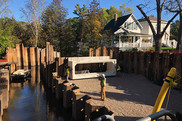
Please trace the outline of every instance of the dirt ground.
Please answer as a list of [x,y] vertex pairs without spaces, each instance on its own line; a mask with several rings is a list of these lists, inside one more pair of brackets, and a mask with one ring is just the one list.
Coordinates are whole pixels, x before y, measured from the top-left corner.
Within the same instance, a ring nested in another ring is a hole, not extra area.
[[[147,116],[151,114],[154,105],[161,87],[155,84],[151,81],[141,75],[131,74],[122,73],[119,77],[108,77],[107,79],[106,92],[106,100],[101,102],[100,97],[100,83],[98,79],[90,79],[74,80],[70,81],[80,87],[80,91],[92,97],[96,103],[101,104],[103,104],[112,111],[114,112],[115,118],[116,121],[133,121]],[[172,111],[173,112],[178,111],[182,112],[182,92],[173,89],[171,92],[170,97],[169,104],[167,109]],[[167,95],[166,98],[164,102],[162,107],[164,108],[166,107],[166,103]]]

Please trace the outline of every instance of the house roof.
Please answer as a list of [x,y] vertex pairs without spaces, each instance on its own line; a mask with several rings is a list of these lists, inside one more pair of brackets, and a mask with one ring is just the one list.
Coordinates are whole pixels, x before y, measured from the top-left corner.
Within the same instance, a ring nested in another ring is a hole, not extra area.
[[114,32],[118,30],[123,23],[133,14],[128,14],[130,15],[121,16],[123,17],[118,17],[116,22],[115,23],[115,19],[112,19],[104,28],[104,30],[110,30],[110,29]]
[[[148,16],[149,20],[153,21],[157,21],[157,18],[149,16],[149,18]],[[146,20],[147,19],[143,18],[138,20],[139,22],[146,21]],[[165,22],[166,22],[168,21],[162,20],[160,21]]]

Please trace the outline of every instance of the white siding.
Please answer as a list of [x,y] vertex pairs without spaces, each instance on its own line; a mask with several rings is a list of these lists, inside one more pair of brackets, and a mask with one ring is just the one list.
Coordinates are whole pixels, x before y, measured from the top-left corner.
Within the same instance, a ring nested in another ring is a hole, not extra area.
[[[142,32],[141,30],[141,33],[150,35],[154,35],[153,34],[149,25],[147,21],[143,21],[139,23],[143,26]],[[166,40],[165,38],[165,34],[163,35],[162,39],[162,43],[167,44],[169,40],[170,36],[169,38],[170,34],[170,26],[169,24],[168,28],[167,28],[165,33],[168,33],[166,35]],[[157,33],[157,22],[155,21],[151,21],[154,28]],[[161,31],[164,29],[167,23],[168,22],[162,22],[161,27]]]
[[[141,29],[140,26],[138,25],[137,20],[134,19],[133,15],[130,16],[126,21],[123,23],[122,27],[129,30],[129,31],[131,31],[131,32],[135,32],[135,33],[141,33]],[[128,28],[127,27],[125,27],[125,24],[127,24]],[[135,27],[134,26],[136,25],[137,26],[136,29],[134,29]],[[128,26],[131,25],[131,27]],[[134,24],[136,24],[134,25]],[[132,25],[133,24],[133,25]]]

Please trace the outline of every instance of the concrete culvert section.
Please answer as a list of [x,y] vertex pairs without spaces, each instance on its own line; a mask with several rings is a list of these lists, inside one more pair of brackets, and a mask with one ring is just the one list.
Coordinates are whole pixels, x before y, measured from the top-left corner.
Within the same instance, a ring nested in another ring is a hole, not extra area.
[[[91,78],[98,77],[99,74],[102,73],[106,75],[107,76],[115,76],[116,74],[116,63],[117,63],[116,59],[110,59],[109,56],[100,56],[96,57],[69,57],[68,60],[68,66],[71,67],[71,72],[69,77],[72,79],[78,79]],[[101,68],[101,66],[105,67],[105,69]]]

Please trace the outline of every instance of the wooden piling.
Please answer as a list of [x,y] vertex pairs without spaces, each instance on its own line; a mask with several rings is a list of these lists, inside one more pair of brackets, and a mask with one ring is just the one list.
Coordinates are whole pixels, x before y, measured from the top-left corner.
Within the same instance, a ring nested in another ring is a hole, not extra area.
[[145,71],[144,69],[144,74],[148,79],[149,77],[149,73],[151,73],[151,68],[150,70],[151,62],[151,54],[152,53],[149,52],[145,53],[144,58],[144,67]]
[[134,53],[130,52],[128,54],[128,73],[133,73],[133,67],[134,69],[133,64],[133,54]]
[[38,48],[39,47],[35,47],[35,56],[36,66],[40,66],[40,52]]
[[103,56],[107,56],[108,54],[107,53],[107,49],[104,45],[102,48],[102,54]]
[[112,49],[114,50],[113,53],[113,58],[116,59],[118,58],[119,50],[119,48],[115,47]]
[[3,109],[7,109],[8,108],[9,96],[8,85],[0,85],[0,90],[2,93],[2,99],[3,105]]
[[45,61],[46,63],[45,58],[45,49],[42,49],[40,52],[40,57],[41,63],[42,65]]
[[78,89],[78,87],[71,85],[69,84],[71,83],[64,83],[63,86],[63,107],[66,108],[71,108],[72,104],[72,92],[74,89]]
[[162,53],[161,56],[161,78],[165,78],[166,77],[168,72],[169,72],[170,68],[170,54],[168,53]]
[[136,52],[134,52],[134,73],[138,73],[138,53]]
[[46,63],[48,63],[49,59],[49,48],[50,42],[46,42]]
[[113,51],[111,47],[109,51],[111,53],[109,54],[111,59],[113,58]]
[[48,60],[50,64],[53,63],[54,60],[53,55],[53,45],[49,45],[49,52],[48,56],[50,56],[48,58],[50,59]]
[[85,116],[85,106],[86,100],[90,99],[92,98],[87,95],[83,95],[85,94],[79,92],[79,89],[75,89],[74,91],[73,89],[72,99],[73,97],[72,104],[72,116],[75,121],[77,121],[84,120]]
[[10,67],[11,68],[11,72],[12,74],[15,70],[15,63],[17,63],[17,56],[16,52],[17,54],[16,49],[10,48],[8,48],[7,59],[9,63],[12,63]]
[[154,73],[153,78],[154,76],[153,80],[155,83],[159,83],[161,81],[163,80],[160,80],[159,76],[160,77],[159,75],[160,73],[159,69],[160,67],[160,53],[156,52],[154,53],[153,64],[153,75]]
[[96,49],[96,53],[95,56],[101,56],[101,47],[99,47]]
[[93,48],[89,48],[89,56],[94,56],[94,52]]
[[20,46],[20,54],[21,64],[21,68],[25,67],[24,66],[24,47],[23,42]]
[[16,44],[16,48],[17,58],[17,62],[16,66],[21,67],[22,63],[21,65],[21,55],[20,44]]
[[2,121],[3,111],[3,94],[1,90],[0,92],[0,121]]
[[30,54],[29,52],[30,56],[29,54],[30,60],[30,66],[36,66],[35,53],[35,47],[30,47],[30,52],[29,50]]
[[123,70],[126,74],[128,71],[128,53],[126,52],[124,53],[123,54],[123,63],[124,67],[123,65]]
[[93,99],[89,99],[86,101],[85,108],[85,121],[90,121],[94,120],[97,116],[96,114],[93,118],[92,113],[93,112],[103,107],[104,107],[104,105],[100,105],[94,102]]
[[24,60],[23,58],[24,62],[23,60],[24,64],[24,67],[28,67],[28,47],[24,47]]
[[138,56],[139,56],[139,60],[138,58],[139,62],[139,66],[138,69],[140,74],[144,75],[144,69],[145,71],[144,67],[145,69],[144,64],[144,53],[142,52],[140,52]]

